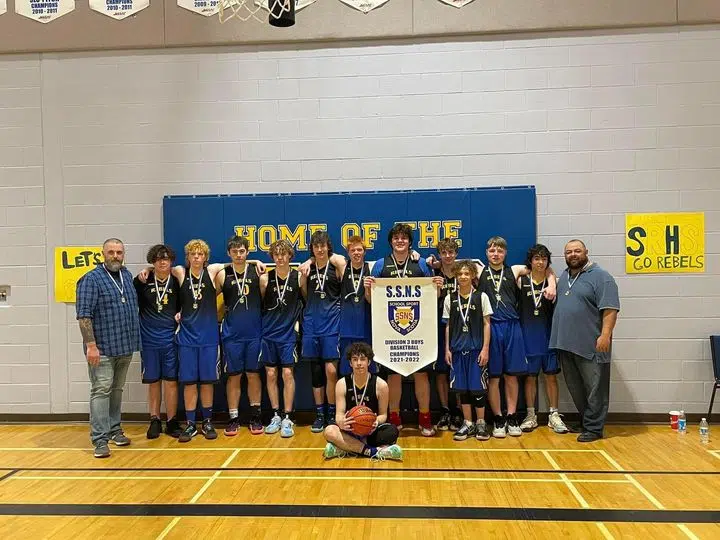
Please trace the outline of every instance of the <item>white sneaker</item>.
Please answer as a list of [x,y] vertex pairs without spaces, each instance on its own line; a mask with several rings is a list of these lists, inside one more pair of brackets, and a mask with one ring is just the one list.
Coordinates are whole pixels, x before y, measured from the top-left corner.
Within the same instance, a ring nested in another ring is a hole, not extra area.
[[532,415],[528,413],[523,421],[520,426],[521,431],[526,432],[530,432],[534,430],[534,429],[538,427],[537,418],[537,414],[532,414]]
[[294,423],[286,416],[281,422],[280,433],[282,438],[289,438],[294,436],[294,428],[293,430]]
[[505,438],[507,434],[506,426],[506,422],[502,420],[502,423],[497,419],[501,417],[496,417],[494,421],[493,429],[492,433],[493,437],[498,438]]
[[561,434],[566,433],[569,431],[563,421],[559,412],[553,411],[548,418],[548,427],[552,429],[556,433]]
[[507,432],[510,436],[517,437],[522,436],[522,431],[520,427],[517,422],[517,419],[515,414],[511,415],[508,415],[507,426]]

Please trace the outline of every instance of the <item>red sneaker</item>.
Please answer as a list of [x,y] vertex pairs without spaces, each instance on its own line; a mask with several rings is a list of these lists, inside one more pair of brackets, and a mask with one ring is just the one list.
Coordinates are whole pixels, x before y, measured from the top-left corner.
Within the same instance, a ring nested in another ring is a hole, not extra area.
[[435,435],[436,431],[432,424],[432,421],[430,412],[425,413],[419,413],[419,418],[418,422],[420,430],[422,435],[426,437],[430,437]]
[[402,425],[402,421],[399,412],[390,412],[389,418],[389,422],[393,425],[399,430],[402,430],[403,426]]

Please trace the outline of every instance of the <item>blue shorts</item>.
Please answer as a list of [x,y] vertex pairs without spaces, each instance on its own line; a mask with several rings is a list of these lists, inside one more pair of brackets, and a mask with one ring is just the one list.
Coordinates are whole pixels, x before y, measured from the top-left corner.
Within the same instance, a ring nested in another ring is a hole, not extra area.
[[[337,349],[339,358],[340,358],[338,366],[340,376],[344,376],[352,373],[352,371],[349,360],[347,357],[347,349],[352,343],[361,342],[371,345],[371,339],[366,337],[365,338],[339,337]],[[376,362],[371,362],[369,372],[376,374],[378,370],[378,366]]]
[[450,369],[445,360],[445,325],[441,324],[440,326],[440,330],[438,334],[438,349],[437,360],[433,364],[433,369],[436,373],[445,374],[449,373]]
[[519,320],[508,320],[510,321],[491,322],[491,337],[488,368],[490,378],[497,378],[503,375],[523,375],[527,373],[528,369],[524,346],[524,340]]
[[543,374],[552,375],[560,373],[560,366],[555,352],[551,350],[548,354],[527,356],[528,368],[528,375],[538,375],[542,367]]
[[302,341],[302,356],[303,360],[313,360],[336,361],[339,359],[338,346],[338,335],[334,335],[317,337],[311,337],[303,336]]
[[260,363],[268,367],[279,366],[293,366],[298,360],[296,346],[296,342],[278,342],[262,339]]
[[195,347],[178,345],[179,372],[179,382],[187,384],[199,383],[202,384],[209,384],[217,382],[219,378],[220,368],[220,359],[217,345]]
[[164,348],[144,348],[141,353],[142,382],[146,384],[154,383],[160,380],[178,381],[178,356],[177,347],[174,343]]
[[261,345],[260,339],[255,340],[250,340],[233,342],[223,341],[223,356],[224,372],[229,375],[237,375],[246,372],[257,372],[258,370]]
[[487,390],[488,382],[488,371],[487,366],[480,366],[478,362],[480,351],[475,350],[471,351],[458,351],[452,353],[452,366],[450,370],[450,389],[456,391],[460,391],[483,392]]

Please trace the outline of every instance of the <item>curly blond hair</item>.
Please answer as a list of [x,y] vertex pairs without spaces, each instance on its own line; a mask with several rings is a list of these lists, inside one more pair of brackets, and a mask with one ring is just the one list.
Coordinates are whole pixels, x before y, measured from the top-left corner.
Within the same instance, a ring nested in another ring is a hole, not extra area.
[[205,254],[205,263],[208,264],[210,257],[210,249],[208,244],[204,240],[198,239],[192,239],[185,245],[184,249],[187,263],[189,264],[190,255],[194,252],[198,251]]

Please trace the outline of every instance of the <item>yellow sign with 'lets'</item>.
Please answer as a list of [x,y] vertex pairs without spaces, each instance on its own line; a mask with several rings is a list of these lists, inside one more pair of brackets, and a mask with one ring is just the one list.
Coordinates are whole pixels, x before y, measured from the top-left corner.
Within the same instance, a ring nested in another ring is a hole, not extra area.
[[626,214],[626,273],[701,273],[705,271],[704,213],[668,213]]
[[69,247],[56,247],[54,260],[55,278],[55,301],[60,302],[68,302],[72,303],[76,301],[76,289],[77,281],[85,274],[103,262],[102,246],[85,247],[71,246]]

